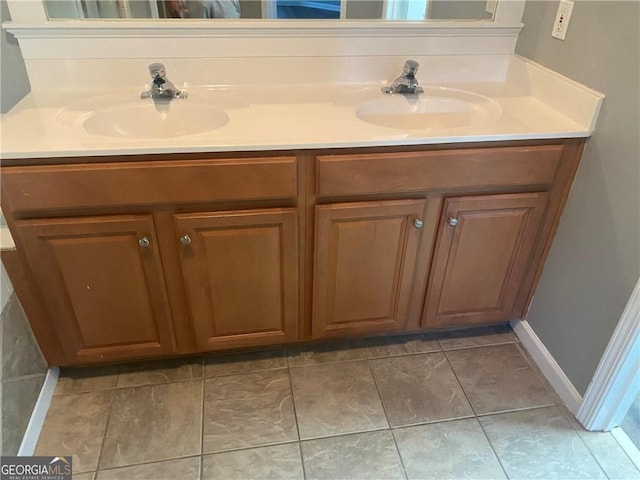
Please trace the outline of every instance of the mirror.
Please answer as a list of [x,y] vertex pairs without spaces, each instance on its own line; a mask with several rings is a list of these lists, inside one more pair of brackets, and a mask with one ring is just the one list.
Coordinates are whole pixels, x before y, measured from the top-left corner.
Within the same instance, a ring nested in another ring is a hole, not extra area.
[[45,5],[49,19],[196,19],[311,19],[316,20],[325,19],[413,21],[432,20],[493,20],[493,13],[496,9],[497,0],[45,0]]

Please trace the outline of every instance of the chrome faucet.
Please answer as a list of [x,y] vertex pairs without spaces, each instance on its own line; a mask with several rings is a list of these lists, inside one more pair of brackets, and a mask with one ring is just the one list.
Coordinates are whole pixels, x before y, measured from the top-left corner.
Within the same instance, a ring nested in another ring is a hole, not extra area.
[[149,72],[153,80],[151,87],[148,91],[143,91],[140,96],[141,99],[171,99],[176,98],[183,99],[187,98],[187,92],[178,90],[170,80],[166,79],[166,71],[164,65],[161,63],[153,63],[149,65]]
[[423,93],[423,88],[418,85],[418,81],[415,76],[419,66],[418,62],[414,60],[407,60],[404,65],[402,75],[395,79],[390,87],[388,86],[382,88],[382,92],[388,94],[393,94],[397,93],[402,94],[412,94]]

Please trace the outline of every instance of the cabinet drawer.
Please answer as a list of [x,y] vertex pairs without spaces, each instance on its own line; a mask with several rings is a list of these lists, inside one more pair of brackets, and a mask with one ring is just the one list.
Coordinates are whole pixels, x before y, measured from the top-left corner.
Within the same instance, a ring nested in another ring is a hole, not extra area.
[[4,198],[10,204],[8,209],[16,212],[94,207],[117,207],[134,205],[176,204],[223,201],[240,201],[296,198],[296,177],[295,156],[283,157],[207,160],[131,162],[28,167],[11,167],[3,169],[1,180]]
[[448,189],[480,187],[529,185],[545,186],[552,183],[563,154],[564,145],[485,148],[433,151],[318,156],[316,160],[317,176],[317,193],[319,197],[374,194],[407,193],[435,189],[439,190]]

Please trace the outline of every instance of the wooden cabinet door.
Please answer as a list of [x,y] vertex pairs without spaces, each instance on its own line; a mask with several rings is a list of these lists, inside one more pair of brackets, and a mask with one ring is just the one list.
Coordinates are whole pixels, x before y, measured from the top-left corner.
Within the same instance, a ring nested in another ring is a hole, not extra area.
[[483,196],[454,197],[445,200],[428,289],[422,326],[426,327],[500,322],[520,318],[523,306],[515,303],[529,264],[530,255],[536,240],[548,197],[547,193],[525,193]]
[[43,300],[59,335],[69,363],[78,363],[115,360],[158,355],[175,350],[172,324],[152,217],[143,215],[27,220],[17,222],[18,232]]
[[317,338],[331,336],[378,332],[404,329],[407,319],[409,303],[414,281],[415,265],[426,200],[404,200],[316,206],[316,226],[312,329],[313,337]]
[[175,214],[176,235],[180,240],[180,259],[190,307],[191,317],[199,349],[204,351],[210,350],[281,343],[297,339],[298,324],[297,213],[295,209],[266,209],[260,210],[183,214]]

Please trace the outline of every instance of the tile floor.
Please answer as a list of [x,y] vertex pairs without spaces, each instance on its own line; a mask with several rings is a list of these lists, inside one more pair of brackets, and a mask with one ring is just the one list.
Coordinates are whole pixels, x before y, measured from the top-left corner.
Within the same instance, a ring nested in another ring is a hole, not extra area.
[[62,373],[35,454],[50,455],[73,455],[74,480],[251,479],[529,479],[640,478],[639,473],[610,434],[585,432],[559,402],[507,326],[434,335],[422,334],[259,351],[242,354],[212,356],[97,369],[69,370]]

